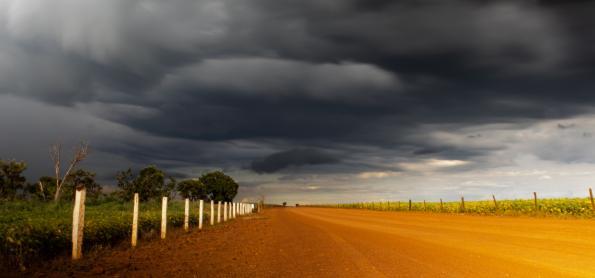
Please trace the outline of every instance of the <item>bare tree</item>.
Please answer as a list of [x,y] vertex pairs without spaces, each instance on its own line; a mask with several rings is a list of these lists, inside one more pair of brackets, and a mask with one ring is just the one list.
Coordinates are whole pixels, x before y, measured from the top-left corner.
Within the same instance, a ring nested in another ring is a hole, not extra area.
[[64,183],[69,176],[70,172],[75,168],[77,164],[84,160],[88,154],[88,143],[83,141],[77,146],[74,149],[73,157],[69,164],[67,169],[63,176],[61,176],[61,151],[62,149],[61,144],[55,144],[50,147],[50,156],[54,164],[55,173],[56,179],[56,190],[54,198],[54,202],[59,200],[61,190]]

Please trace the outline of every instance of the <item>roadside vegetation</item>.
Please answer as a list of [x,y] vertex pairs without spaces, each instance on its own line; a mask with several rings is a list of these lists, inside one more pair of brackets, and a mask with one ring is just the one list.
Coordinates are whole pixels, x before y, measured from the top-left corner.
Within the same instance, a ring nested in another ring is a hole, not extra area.
[[430,202],[411,202],[411,208],[408,201],[370,202],[340,204],[320,205],[326,207],[333,207],[355,209],[363,209],[385,211],[409,211],[443,213],[467,213],[485,215],[519,216],[523,215],[532,216],[550,216],[580,218],[595,218],[595,211],[589,198],[555,198],[551,199],[537,199],[537,206],[534,199],[499,200],[495,202],[493,200],[471,201],[465,201],[463,206],[461,201],[449,202]]
[[[210,209],[208,205],[209,200],[227,202],[232,201],[237,193],[239,185],[230,177],[220,171],[206,173],[197,178],[178,181],[154,165],[150,165],[136,172],[130,169],[118,172],[115,177],[117,188],[108,194],[103,192],[103,187],[95,181],[95,173],[78,167],[79,162],[83,160],[87,153],[85,144],[83,156],[77,150],[65,173],[60,172],[60,148],[52,146],[50,152],[55,168],[55,176],[42,176],[37,180],[30,182],[23,176],[28,166],[25,162],[13,160],[0,160],[0,258],[3,266],[24,268],[33,261],[46,259],[69,252],[71,243],[73,200],[75,189],[83,186],[87,192],[83,248],[87,250],[103,246],[114,245],[130,238],[133,208],[132,201],[135,192],[140,194],[139,237],[150,237],[159,232],[161,217],[161,197],[168,197],[168,226],[182,226],[184,218],[184,204],[181,198],[188,198],[194,201],[201,199],[207,202],[204,218],[208,219]],[[191,202],[190,225],[198,223],[197,204]]]

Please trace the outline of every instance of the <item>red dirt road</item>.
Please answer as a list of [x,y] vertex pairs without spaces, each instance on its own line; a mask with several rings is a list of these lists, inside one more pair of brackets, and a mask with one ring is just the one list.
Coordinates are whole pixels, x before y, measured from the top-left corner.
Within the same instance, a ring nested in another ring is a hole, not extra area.
[[62,264],[58,261],[39,269],[32,269],[29,274],[36,276],[73,276],[236,277],[469,277],[595,277],[595,221],[481,216],[368,211],[359,210],[312,208],[267,209],[263,214],[241,218],[206,230],[187,233],[178,232],[168,239],[140,242],[136,250],[124,247],[88,255],[81,262]]

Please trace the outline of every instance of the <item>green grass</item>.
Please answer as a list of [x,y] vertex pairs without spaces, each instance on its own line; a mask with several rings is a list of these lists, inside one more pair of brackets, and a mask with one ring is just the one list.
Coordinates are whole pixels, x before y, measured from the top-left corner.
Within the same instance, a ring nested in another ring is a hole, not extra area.
[[[71,247],[72,219],[72,204],[60,203],[62,204],[16,201],[14,202],[0,202],[0,257],[5,264],[23,267],[34,260],[43,259],[63,254],[69,254]],[[87,250],[100,246],[112,245],[130,239],[132,220],[132,202],[111,202],[86,205],[83,248]],[[140,203],[139,212],[139,239],[159,233],[161,220],[161,201]],[[183,226],[184,212],[184,204],[180,201],[170,201],[168,205],[168,227],[173,227]],[[198,203],[191,203],[190,225],[195,226],[198,222]],[[209,204],[205,204],[205,211],[204,220],[208,221]]]
[[[411,211],[439,212],[448,213],[468,213],[486,215],[505,215],[518,216],[522,215],[539,216],[556,216],[561,217],[594,218],[595,214],[592,208],[589,198],[558,198],[556,199],[538,199],[537,210],[535,207],[534,200],[526,200],[522,199],[512,200],[501,200],[497,202],[497,208],[492,201],[465,201],[465,206],[463,210],[460,201],[452,202],[444,202],[441,209],[440,202],[426,202],[424,207],[423,201],[412,202],[411,207]],[[358,209],[364,209],[384,211],[409,211],[409,205],[408,201],[393,201],[389,202],[374,202],[324,205],[322,206]]]

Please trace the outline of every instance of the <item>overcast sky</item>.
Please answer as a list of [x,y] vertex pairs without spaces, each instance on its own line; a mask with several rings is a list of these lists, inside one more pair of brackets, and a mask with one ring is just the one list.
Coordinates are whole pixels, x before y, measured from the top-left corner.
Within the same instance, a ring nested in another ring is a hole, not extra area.
[[533,190],[545,197],[583,196],[595,184],[595,8],[593,1],[552,0],[482,1],[407,0],[403,1],[365,0],[172,0],[168,1],[114,0],[0,0],[0,158],[27,161],[29,181],[53,173],[47,147],[60,141],[68,151],[77,141],[88,140],[93,151],[82,167],[96,172],[103,185],[114,185],[116,171],[154,164],[179,178],[196,177],[209,170],[222,169],[242,185],[238,199],[264,196],[272,202],[306,203],[422,199],[481,199],[495,194],[500,198],[528,198]]

